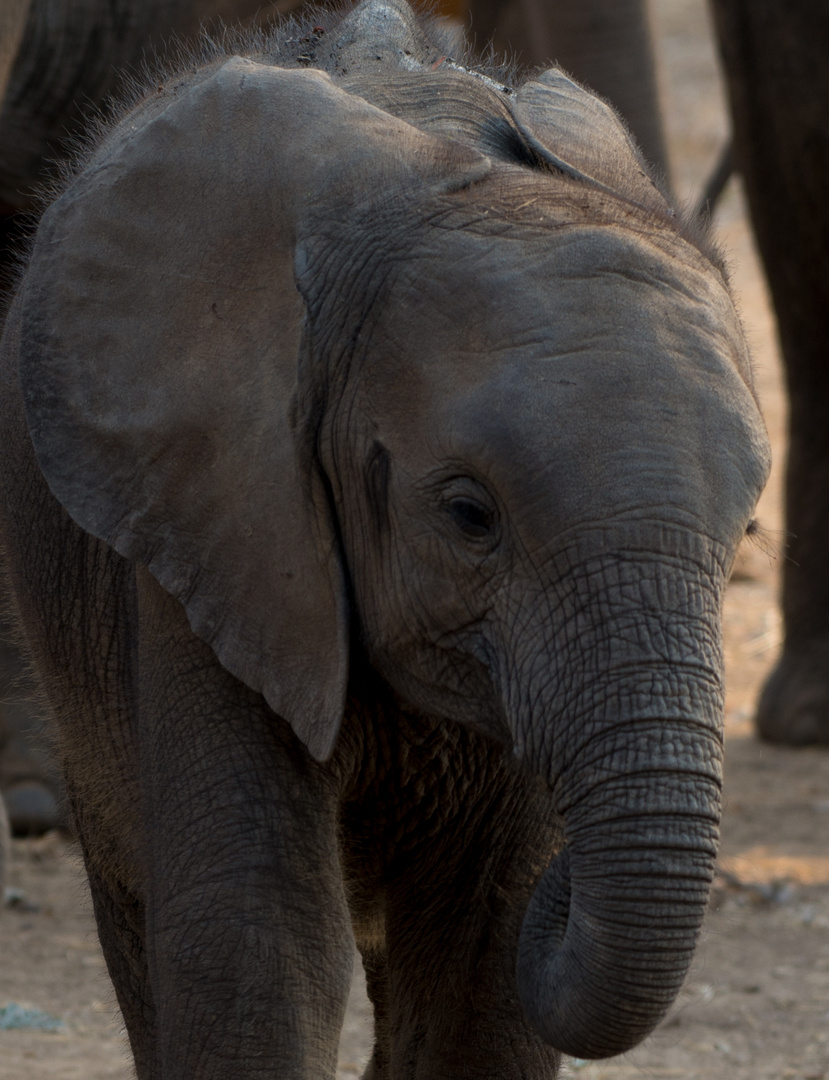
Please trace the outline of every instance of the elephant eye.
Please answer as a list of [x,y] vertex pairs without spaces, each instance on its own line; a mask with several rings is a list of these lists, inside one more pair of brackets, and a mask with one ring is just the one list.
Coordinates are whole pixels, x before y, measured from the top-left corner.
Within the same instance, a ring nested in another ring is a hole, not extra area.
[[495,515],[492,510],[476,500],[465,496],[452,498],[447,505],[454,524],[465,536],[474,539],[484,539],[491,536],[496,522]]

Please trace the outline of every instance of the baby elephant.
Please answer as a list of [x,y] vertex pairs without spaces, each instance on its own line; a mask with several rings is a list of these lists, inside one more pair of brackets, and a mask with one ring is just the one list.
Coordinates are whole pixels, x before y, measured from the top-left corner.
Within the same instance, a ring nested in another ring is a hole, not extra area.
[[377,1018],[372,1080],[513,1080],[554,1076],[561,1052],[597,1058],[632,1048],[664,1016],[686,973],[704,913],[719,833],[723,692],[720,621],[724,584],[769,467],[744,341],[719,261],[666,205],[613,111],[554,68],[512,88],[461,64],[401,0],[366,0],[349,13],[214,53],[152,84],[100,140],[44,217],[3,338],[2,525],[20,617],[52,706],[72,814],[84,851],[100,934],[141,1079],[332,1078],[357,940]]

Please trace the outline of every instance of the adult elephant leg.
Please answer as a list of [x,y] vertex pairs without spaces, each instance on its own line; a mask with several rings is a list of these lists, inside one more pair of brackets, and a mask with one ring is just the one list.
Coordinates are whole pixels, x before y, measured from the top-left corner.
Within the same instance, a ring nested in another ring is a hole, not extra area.
[[782,603],[785,632],[784,652],[762,695],[756,720],[760,734],[770,741],[795,744],[829,743],[829,561],[826,557],[826,539],[829,531],[829,330],[829,8],[820,0],[712,0],[731,102],[737,163],[744,179],[752,222],[774,301],[790,399],[789,444],[786,483],[787,552],[783,563]]
[[217,1077],[279,1077],[309,1080],[335,1076],[338,1041],[350,985],[354,948],[338,853],[337,824],[340,791],[332,770],[314,763],[286,724],[218,664],[212,651],[191,633],[184,611],[143,569],[137,573],[140,637],[138,650],[142,807],[146,831],[148,869],[146,931],[150,981],[157,1012],[157,1059],[160,1076]]
[[649,18],[646,0],[471,0],[471,30],[478,49],[492,39],[496,51],[515,53],[521,64],[536,65],[554,61],[613,104],[628,123],[646,159],[669,181],[670,170],[661,117]]
[[7,618],[0,618],[0,790],[5,798],[12,830],[19,835],[38,835],[67,823],[62,811],[63,791],[57,766],[53,756],[34,682],[28,664],[16,642],[17,628]]
[[10,855],[11,845],[11,836],[9,824],[4,801],[0,794],[0,897],[2,897],[5,888],[7,867]]

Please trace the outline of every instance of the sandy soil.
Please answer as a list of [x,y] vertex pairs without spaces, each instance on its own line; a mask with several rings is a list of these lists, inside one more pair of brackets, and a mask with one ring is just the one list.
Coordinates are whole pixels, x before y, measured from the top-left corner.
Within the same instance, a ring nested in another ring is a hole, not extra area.
[[[637,1052],[605,1063],[567,1062],[568,1075],[585,1080],[618,1080],[635,1077],[723,1080],[829,1080],[829,752],[772,750],[752,739],[751,714],[758,687],[776,655],[781,632],[775,601],[779,561],[786,555],[779,500],[785,414],[772,315],[746,223],[739,185],[732,182],[716,219],[717,234],[729,255],[734,281],[754,351],[758,383],[776,453],[775,473],[758,511],[764,538],[743,550],[726,600],[725,633],[728,674],[726,803],[719,876],[693,972],[668,1020]],[[60,1031],[0,1030],[0,1077],[4,1080],[123,1080],[131,1075],[122,1032],[93,928],[88,898],[73,851],[60,837],[52,836],[39,841],[15,843],[8,878],[18,900],[0,915],[0,1010],[10,1002],[43,1010],[64,1023]],[[695,197],[728,131],[704,0],[653,0],[676,188],[684,199]],[[341,1048],[340,1078],[358,1077],[369,1051],[370,1021],[361,982],[357,976]]]

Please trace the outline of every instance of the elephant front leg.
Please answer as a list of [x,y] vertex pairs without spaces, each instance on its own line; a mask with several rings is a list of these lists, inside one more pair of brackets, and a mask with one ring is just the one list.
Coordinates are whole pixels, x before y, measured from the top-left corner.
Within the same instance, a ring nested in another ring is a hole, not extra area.
[[[829,440],[824,417],[829,404],[829,372],[822,372],[820,394],[814,387],[804,388],[803,372],[794,372],[790,363],[789,382],[791,387],[789,453],[787,468],[786,512],[788,539],[786,555],[782,567],[782,610],[785,633],[783,653],[764,687],[757,709],[758,734],[770,742],[794,745],[829,744],[829,561],[826,557],[826,537],[829,532]],[[823,338],[829,336],[829,313],[823,312]],[[815,408],[822,401],[823,410]]]
[[460,1076],[473,1080],[549,1080],[558,1074],[559,1052],[542,1041],[527,1022],[519,1001],[515,970],[520,923],[534,879],[551,852],[540,862],[536,840],[550,835],[550,821],[543,808],[528,806],[516,790],[509,797],[486,800],[475,820],[453,823],[440,840],[429,845],[433,854],[413,858],[411,867],[389,890],[387,917],[388,968],[386,985],[391,1076],[405,1080],[444,1080]]
[[332,1078],[353,964],[353,942],[339,864],[336,833],[337,791],[329,773],[311,760],[288,728],[254,695],[221,668],[210,649],[192,635],[182,610],[144,571],[138,574],[140,625],[139,664],[142,809],[147,832],[146,938],[150,983],[156,1011],[156,1075],[165,1078]]
[[[466,728],[388,710],[378,737],[383,745],[377,755],[389,768],[357,803],[348,805],[346,862],[357,884],[350,892],[375,1018],[376,1046],[364,1080],[448,1080],[455,1077],[509,1080],[548,1080],[556,1074],[559,1054],[531,1031],[519,1004],[515,970],[519,932],[528,897],[561,840],[549,793],[515,766],[498,746]],[[359,891],[360,869],[382,900],[382,934],[376,934]]]
[[384,945],[361,950],[366,979],[367,995],[373,1007],[374,1019],[374,1047],[362,1080],[390,1080],[390,1057],[391,1037],[389,1025],[387,989],[387,958]]

